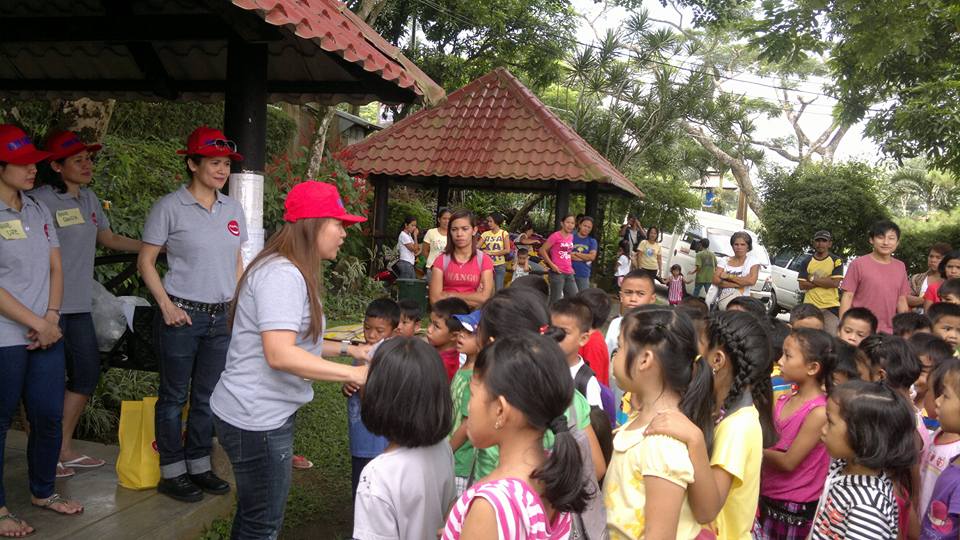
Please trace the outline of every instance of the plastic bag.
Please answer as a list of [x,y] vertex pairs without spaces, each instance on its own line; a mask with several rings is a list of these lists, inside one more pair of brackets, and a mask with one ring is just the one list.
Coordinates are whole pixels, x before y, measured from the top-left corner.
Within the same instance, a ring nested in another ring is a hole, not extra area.
[[110,351],[126,331],[127,321],[124,315],[124,303],[108,291],[98,282],[94,281],[92,293],[93,300],[92,307],[92,312],[98,348],[102,352]]

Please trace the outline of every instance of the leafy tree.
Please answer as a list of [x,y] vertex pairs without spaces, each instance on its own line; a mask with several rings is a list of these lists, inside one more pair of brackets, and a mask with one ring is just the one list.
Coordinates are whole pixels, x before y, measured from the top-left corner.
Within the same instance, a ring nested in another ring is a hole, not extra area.
[[763,227],[762,237],[768,248],[788,248],[799,251],[809,246],[813,234],[820,229],[830,230],[833,236],[835,251],[849,255],[866,252],[869,247],[867,231],[873,222],[887,217],[887,211],[876,195],[878,172],[863,163],[851,162],[839,164],[804,164],[791,171],[777,167],[765,175],[764,212],[760,217]]
[[960,187],[954,174],[928,167],[927,160],[918,158],[907,161],[889,175],[884,195],[884,202],[897,210],[900,215],[927,214],[937,211],[945,211],[953,209],[960,201]]

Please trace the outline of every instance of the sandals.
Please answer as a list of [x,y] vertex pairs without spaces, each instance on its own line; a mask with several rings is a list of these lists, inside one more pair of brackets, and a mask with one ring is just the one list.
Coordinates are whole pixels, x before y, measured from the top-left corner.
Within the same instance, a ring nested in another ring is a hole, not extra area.
[[314,466],[313,462],[308,459],[304,456],[300,455],[294,455],[292,459],[292,468],[302,470],[310,469]]
[[57,464],[55,477],[58,479],[67,478],[74,476],[76,474],[74,470],[65,466],[62,462],[58,462]]
[[82,455],[78,458],[64,462],[63,463],[64,468],[97,468],[102,466],[106,463],[103,459],[94,458],[86,455]]
[[33,506],[63,515],[77,515],[82,514],[84,510],[82,505],[79,510],[75,512],[63,512],[53,508],[53,505],[58,504],[63,504],[65,505],[74,502],[66,499],[59,494],[55,493],[41,503],[32,502]]
[[[0,522],[8,520],[13,522],[17,525],[19,529],[15,531],[0,532],[0,537],[7,538],[21,538],[29,536],[35,533],[37,531],[28,525],[26,525],[24,521],[11,513],[0,515]],[[25,524],[29,530],[24,529]]]

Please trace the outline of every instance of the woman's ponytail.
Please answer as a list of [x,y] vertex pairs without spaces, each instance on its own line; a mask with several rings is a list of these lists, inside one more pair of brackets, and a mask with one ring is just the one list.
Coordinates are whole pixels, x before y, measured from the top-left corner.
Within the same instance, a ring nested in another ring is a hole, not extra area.
[[594,494],[589,492],[583,479],[583,458],[579,444],[570,429],[564,416],[559,416],[550,423],[549,429],[555,433],[555,441],[553,451],[549,454],[545,463],[530,476],[544,483],[543,495],[556,510],[564,512],[581,512],[586,508],[587,502]]
[[713,397],[714,393],[713,386],[713,374],[707,360],[698,354],[693,364],[693,371],[689,384],[680,401],[680,409],[690,420],[702,430],[708,454],[712,451],[715,401]]

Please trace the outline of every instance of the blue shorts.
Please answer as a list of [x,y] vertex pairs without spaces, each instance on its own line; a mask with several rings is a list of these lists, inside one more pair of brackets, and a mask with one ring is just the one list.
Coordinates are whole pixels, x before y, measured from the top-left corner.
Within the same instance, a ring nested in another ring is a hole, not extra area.
[[60,318],[60,325],[64,338],[67,379],[66,389],[74,393],[88,396],[92,395],[98,384],[101,371],[101,361],[91,312],[72,314],[62,314]]

